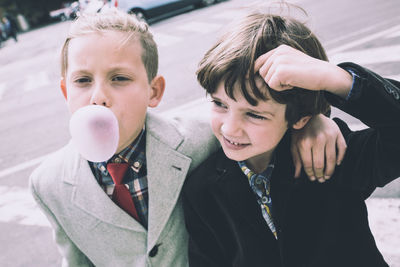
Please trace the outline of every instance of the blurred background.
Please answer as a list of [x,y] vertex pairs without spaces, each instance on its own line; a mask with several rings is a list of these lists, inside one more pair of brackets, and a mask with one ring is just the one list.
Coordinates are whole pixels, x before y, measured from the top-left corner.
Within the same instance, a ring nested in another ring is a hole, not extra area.
[[[111,1],[11,0],[0,0],[0,200],[0,266],[58,266],[62,262],[52,239],[51,229],[31,198],[27,188],[30,173],[46,156],[65,145],[69,139],[68,121],[69,115],[59,87],[59,53],[71,20],[85,12],[101,12],[111,7],[119,8],[149,22],[159,47],[160,61],[159,73],[166,77],[167,87],[162,103],[155,111],[172,116],[182,114],[195,116],[207,114],[208,106],[204,92],[196,82],[195,71],[198,63],[205,52],[230,23],[247,11],[244,7],[271,1],[233,0],[222,1],[208,0],[115,0]],[[327,50],[330,60],[336,63],[350,61],[360,64],[375,71],[383,76],[400,80],[400,0],[318,0],[287,1],[305,8],[309,16],[303,18],[320,39]],[[370,224],[378,246],[390,266],[400,267],[400,184],[399,179],[382,189],[376,190],[371,198],[367,200]],[[353,129],[363,129],[363,123],[335,109],[333,115],[343,117]]]

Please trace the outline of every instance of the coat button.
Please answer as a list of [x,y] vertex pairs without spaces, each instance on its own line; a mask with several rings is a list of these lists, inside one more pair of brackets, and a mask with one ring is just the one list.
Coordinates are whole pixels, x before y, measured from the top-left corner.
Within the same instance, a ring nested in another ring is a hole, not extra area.
[[158,252],[158,247],[162,244],[156,244],[151,250],[149,253],[150,258],[151,257],[155,257],[156,256]]
[[392,93],[392,90],[390,86],[386,85],[384,86],[385,90],[389,93]]
[[400,97],[398,92],[396,91],[392,91],[392,93],[395,99],[398,100],[399,100]]

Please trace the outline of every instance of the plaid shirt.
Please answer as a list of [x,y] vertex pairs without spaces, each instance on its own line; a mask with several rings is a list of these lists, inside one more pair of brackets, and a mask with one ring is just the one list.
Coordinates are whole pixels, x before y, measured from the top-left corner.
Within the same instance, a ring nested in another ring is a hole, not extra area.
[[123,182],[128,186],[137,212],[141,223],[147,230],[148,222],[148,190],[147,173],[145,153],[145,130],[144,128],[137,138],[127,147],[118,154],[114,155],[111,159],[106,162],[97,163],[89,162],[93,173],[99,184],[111,199],[114,187],[114,183],[106,168],[107,163],[119,163],[123,162],[128,163],[130,167],[124,177]]
[[271,161],[266,170],[259,174],[255,173],[248,168],[244,161],[238,162],[239,166],[245,175],[248,179],[251,188],[257,198],[257,201],[261,208],[263,216],[273,234],[277,239],[277,234],[275,226],[273,222],[272,215],[272,202],[270,194],[270,181],[274,167],[275,157],[273,157]]

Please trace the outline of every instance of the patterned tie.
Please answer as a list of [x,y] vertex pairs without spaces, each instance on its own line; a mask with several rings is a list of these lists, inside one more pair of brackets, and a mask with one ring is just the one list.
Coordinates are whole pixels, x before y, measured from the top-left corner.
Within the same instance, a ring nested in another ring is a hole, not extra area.
[[261,207],[262,213],[263,216],[275,238],[277,239],[277,234],[275,226],[273,221],[272,214],[271,209],[272,211],[272,203],[270,193],[270,175],[273,169],[273,165],[270,164],[267,169],[263,173],[264,175],[257,174],[252,171],[246,166],[244,162],[238,162],[239,165],[242,171],[247,177],[251,187],[253,191],[258,197],[257,201]]
[[130,192],[126,186],[122,182],[125,174],[128,169],[129,165],[126,163],[107,163],[107,169],[113,180],[115,185],[112,197],[112,200],[122,209],[129,214],[138,221],[140,222],[138,215],[131,196]]

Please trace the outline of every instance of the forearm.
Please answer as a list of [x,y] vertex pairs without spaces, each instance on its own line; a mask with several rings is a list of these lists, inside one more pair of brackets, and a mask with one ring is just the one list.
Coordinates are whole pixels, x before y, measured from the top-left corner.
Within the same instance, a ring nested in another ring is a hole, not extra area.
[[322,70],[326,73],[320,76],[325,80],[320,83],[325,84],[326,88],[322,87],[326,91],[342,98],[346,99],[349,93],[352,88],[353,82],[353,76],[349,72],[342,68],[327,62],[327,68]]

